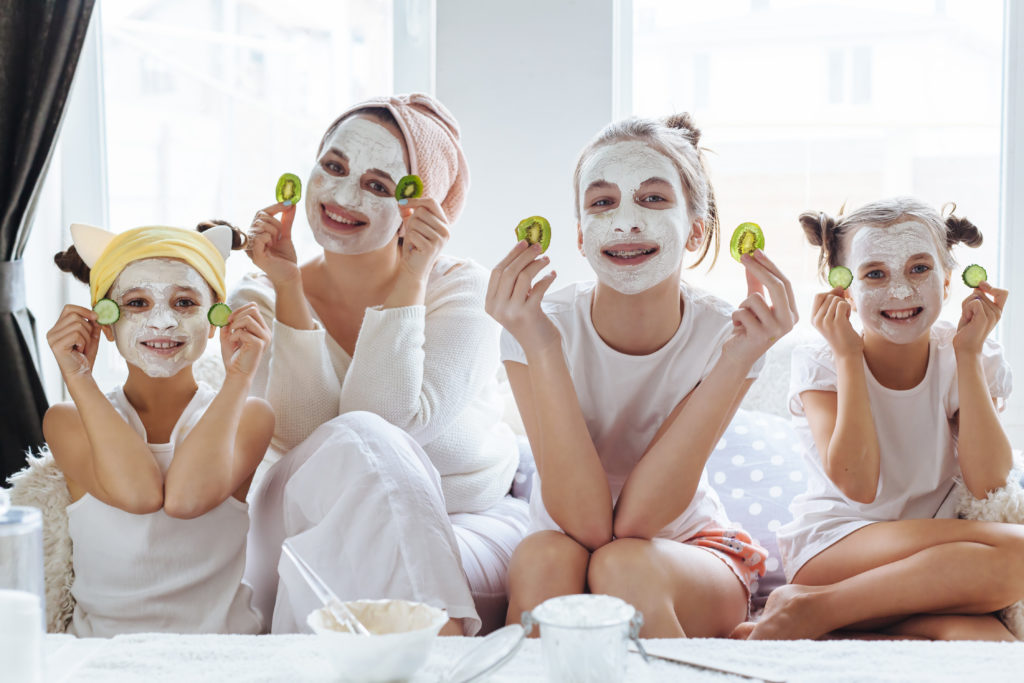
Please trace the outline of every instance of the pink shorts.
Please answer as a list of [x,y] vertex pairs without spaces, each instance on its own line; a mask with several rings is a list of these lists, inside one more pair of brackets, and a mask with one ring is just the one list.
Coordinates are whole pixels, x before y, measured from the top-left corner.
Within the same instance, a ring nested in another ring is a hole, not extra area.
[[758,579],[766,573],[767,550],[754,542],[751,536],[741,529],[709,526],[683,542],[706,550],[723,561],[733,572],[747,591],[748,602],[751,595],[756,591]]

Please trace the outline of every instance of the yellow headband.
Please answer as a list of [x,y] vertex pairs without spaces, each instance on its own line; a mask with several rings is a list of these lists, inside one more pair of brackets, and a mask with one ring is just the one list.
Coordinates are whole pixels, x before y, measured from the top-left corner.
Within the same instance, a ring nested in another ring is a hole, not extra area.
[[223,300],[226,294],[224,258],[210,239],[196,231],[172,227],[150,226],[132,229],[115,235],[91,267],[90,276],[90,291],[92,306],[103,298],[121,271],[131,262],[149,258],[178,258],[191,266],[211,285],[219,300]]

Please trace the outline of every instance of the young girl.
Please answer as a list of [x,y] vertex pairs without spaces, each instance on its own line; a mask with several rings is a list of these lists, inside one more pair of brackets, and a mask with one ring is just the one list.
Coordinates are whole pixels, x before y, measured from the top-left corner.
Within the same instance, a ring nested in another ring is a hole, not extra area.
[[[468,172],[455,120],[440,103],[423,94],[372,99],[343,112],[325,132],[303,198],[308,223],[323,252],[298,265],[290,233],[296,207],[277,204],[257,213],[252,226],[252,259],[265,275],[245,279],[232,301],[255,301],[273,325],[272,347],[253,388],[266,394],[278,417],[274,445],[284,454],[254,493],[250,573],[260,606],[273,614],[273,632],[306,631],[305,617],[319,604],[280,548],[285,541],[343,598],[404,598],[445,607],[452,619],[442,633],[472,635],[502,624],[506,607],[506,568],[513,549],[526,531],[527,504],[508,495],[519,460],[515,435],[502,421],[503,403],[497,392],[498,328],[483,310],[487,272],[475,263],[441,253],[467,196]],[[424,196],[395,202],[396,183],[410,173],[422,178]]]
[[[69,632],[84,637],[107,637],[126,632],[257,633],[263,631],[263,616],[250,605],[251,591],[242,581],[249,518],[245,498],[252,475],[267,449],[273,428],[273,414],[265,401],[248,397],[249,386],[270,333],[254,305],[234,310],[219,335],[227,377],[218,392],[193,378],[192,366],[216,331],[206,317],[212,304],[224,299],[224,261],[231,248],[241,246],[241,235],[222,225],[202,233],[171,227],[141,227],[118,234],[82,225],[71,226],[74,247],[54,258],[59,266],[89,284],[92,304],[105,297],[116,302],[121,316],[111,325],[99,325],[95,311],[67,304],[47,337],[73,401],[50,407],[42,425],[51,453],[65,477],[72,501],[67,510],[75,576],[71,591],[77,603]],[[102,334],[115,344],[129,365],[126,384],[104,396],[91,373]]]
[[[725,636],[746,616],[751,586],[764,571],[765,551],[729,522],[704,472],[705,463],[753,379],[760,356],[794,325],[797,315],[790,283],[761,251],[743,258],[750,294],[738,309],[680,280],[685,251],[698,252],[702,261],[717,238],[718,220],[713,195],[698,147],[700,133],[686,114],[661,121],[634,118],[608,126],[581,152],[574,177],[579,247],[595,271],[598,282],[574,284],[541,301],[554,279],[554,270],[530,286],[549,260],[523,241],[492,271],[486,308],[505,328],[501,352],[538,466],[531,502],[531,533],[516,550],[511,566],[509,623],[548,597],[589,591],[617,595],[643,611],[645,637]],[[762,282],[770,293],[770,305],[763,295]]]
[[[874,202],[836,220],[822,213],[805,213],[799,218],[811,243],[821,247],[821,269],[844,265],[854,274],[852,286],[816,295],[812,321],[824,339],[794,351],[789,406],[802,437],[809,474],[808,489],[791,503],[794,520],[779,531],[779,543],[790,584],[772,592],[753,638],[814,638],[838,628],[865,630],[886,629],[888,633],[936,638],[1011,639],[1009,631],[991,614],[1024,597],[1024,526],[955,519],[954,481],[958,476],[976,499],[1004,486],[1011,466],[1011,447],[997,417],[997,408],[1010,392],[1010,371],[997,344],[987,338],[999,319],[1008,293],[983,282],[964,300],[958,325],[937,321],[955,265],[950,248],[959,243],[977,247],[983,238],[973,223],[951,215],[944,220],[935,210],[909,197]],[[850,324],[851,311],[860,316],[861,334]]]

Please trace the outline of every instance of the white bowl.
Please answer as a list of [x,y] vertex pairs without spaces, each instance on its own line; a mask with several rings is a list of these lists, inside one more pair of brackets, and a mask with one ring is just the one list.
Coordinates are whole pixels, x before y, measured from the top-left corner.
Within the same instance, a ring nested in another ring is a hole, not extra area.
[[325,653],[331,661],[340,680],[361,681],[372,683],[409,680],[425,662],[437,634],[449,619],[446,611],[426,604],[399,600],[362,600],[344,603],[373,635],[366,636],[350,633],[336,621],[325,607],[308,614],[307,623],[323,641]]

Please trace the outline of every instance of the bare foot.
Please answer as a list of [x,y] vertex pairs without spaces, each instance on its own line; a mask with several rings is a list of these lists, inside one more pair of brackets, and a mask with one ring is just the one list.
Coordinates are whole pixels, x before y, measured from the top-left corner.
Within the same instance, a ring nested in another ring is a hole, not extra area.
[[756,625],[756,622],[742,622],[736,626],[729,636],[730,639],[739,639],[741,640],[749,638]]
[[[778,588],[769,595],[761,618],[748,633],[748,639],[792,640],[797,639],[815,639],[835,628],[836,624],[826,622],[825,614],[819,607],[815,595],[822,592],[824,588],[789,584]],[[734,633],[740,632],[741,625]]]

